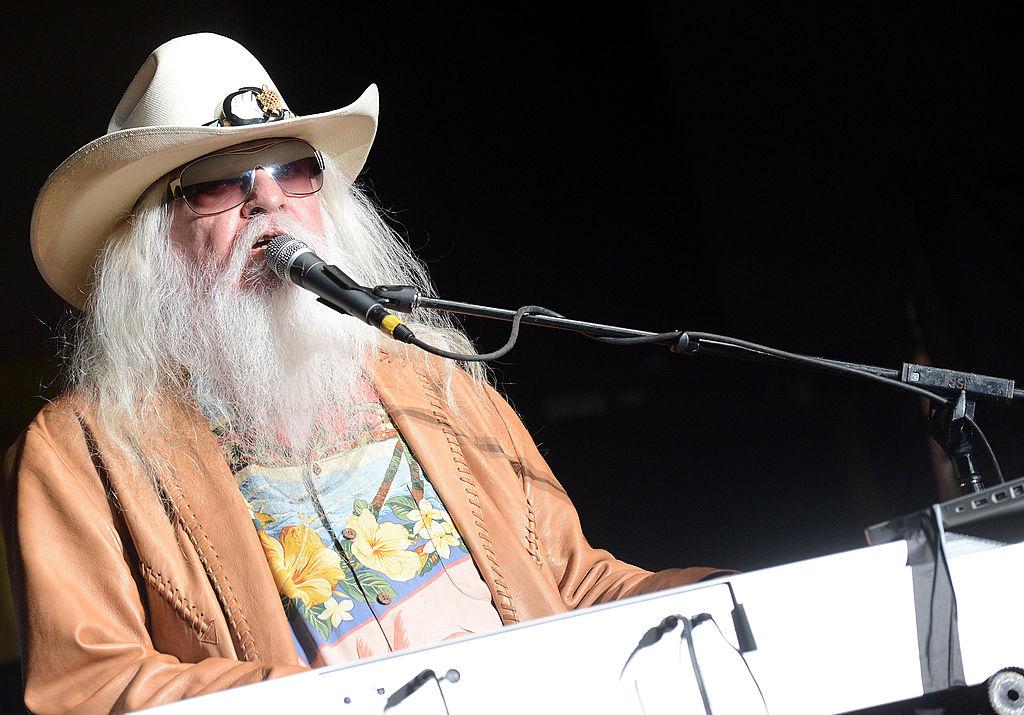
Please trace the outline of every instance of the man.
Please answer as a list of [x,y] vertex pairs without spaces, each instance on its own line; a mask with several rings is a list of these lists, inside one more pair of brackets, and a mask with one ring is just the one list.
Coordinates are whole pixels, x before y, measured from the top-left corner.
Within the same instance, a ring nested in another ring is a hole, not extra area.
[[[268,273],[264,253],[271,238],[290,233],[364,284],[414,284],[429,292],[427,273],[353,185],[376,133],[377,93],[372,86],[355,103],[334,112],[296,117],[258,61],[231,39],[205,34],[173,39],[152,53],[116,108],[107,134],[76,152],[54,172],[38,197],[32,225],[33,254],[45,280],[82,313],[70,368],[71,391],[43,409],[5,461],[5,516],[13,585],[22,625],[26,704],[36,712],[98,712],[131,710],[333,663],[394,651],[701,579],[710,569],[673,570],[651,574],[588,546],[574,509],[512,409],[494,392],[479,364],[454,365],[411,350],[352,318],[339,316]],[[408,320],[421,339],[450,351],[471,352],[469,340],[441,315],[419,311]]]

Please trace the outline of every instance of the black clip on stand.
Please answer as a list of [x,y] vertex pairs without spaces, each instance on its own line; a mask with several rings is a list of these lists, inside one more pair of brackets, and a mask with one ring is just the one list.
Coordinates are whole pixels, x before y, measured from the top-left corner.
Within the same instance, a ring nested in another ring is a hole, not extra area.
[[981,475],[974,463],[968,425],[964,416],[974,418],[975,404],[973,400],[967,400],[965,391],[961,391],[955,403],[937,406],[933,402],[928,419],[929,430],[932,436],[955,463],[959,477],[959,487],[962,494],[979,492],[985,488]]

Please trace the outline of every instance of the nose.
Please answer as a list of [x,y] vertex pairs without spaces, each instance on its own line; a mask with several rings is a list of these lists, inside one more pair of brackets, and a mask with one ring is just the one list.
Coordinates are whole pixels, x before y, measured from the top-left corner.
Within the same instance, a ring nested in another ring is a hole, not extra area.
[[269,172],[261,167],[257,167],[254,173],[253,186],[248,199],[242,206],[242,214],[247,217],[258,213],[270,213],[282,210],[287,200],[286,196]]

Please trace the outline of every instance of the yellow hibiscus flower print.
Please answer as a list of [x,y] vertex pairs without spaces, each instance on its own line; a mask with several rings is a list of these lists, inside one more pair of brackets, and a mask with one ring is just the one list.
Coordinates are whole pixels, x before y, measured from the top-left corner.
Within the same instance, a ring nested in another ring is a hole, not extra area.
[[325,546],[318,535],[306,526],[285,526],[276,539],[260,530],[259,536],[272,571],[275,582],[281,594],[289,598],[302,600],[308,608],[325,602],[330,598],[337,583],[345,577],[341,568],[339,554]]
[[382,573],[394,581],[406,581],[412,578],[420,568],[420,560],[417,554],[408,550],[412,543],[408,532],[405,527],[395,523],[387,522],[378,523],[371,510],[365,507],[359,515],[350,517],[347,522],[347,526],[355,531],[356,535],[351,543],[352,553],[358,561],[367,567]]

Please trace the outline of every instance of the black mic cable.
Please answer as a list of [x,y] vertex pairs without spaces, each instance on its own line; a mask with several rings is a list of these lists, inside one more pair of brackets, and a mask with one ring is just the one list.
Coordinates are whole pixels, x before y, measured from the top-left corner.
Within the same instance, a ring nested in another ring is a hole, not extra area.
[[283,234],[272,239],[265,249],[267,265],[276,276],[312,292],[318,296],[317,301],[337,311],[360,319],[399,341],[409,343],[418,342],[413,333],[397,316],[385,309],[380,300],[371,295],[337,267],[328,264],[313,252],[306,243],[287,234]]

